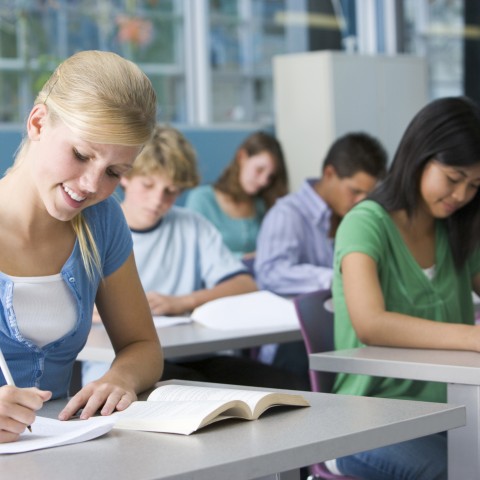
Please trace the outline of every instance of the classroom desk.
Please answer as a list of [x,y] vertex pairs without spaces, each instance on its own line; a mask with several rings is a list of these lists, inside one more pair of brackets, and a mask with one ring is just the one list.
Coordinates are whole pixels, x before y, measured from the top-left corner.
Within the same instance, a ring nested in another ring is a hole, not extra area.
[[434,381],[447,383],[448,402],[466,406],[467,418],[467,426],[448,433],[448,452],[449,476],[450,480],[465,479],[480,479],[480,354],[472,352],[419,349],[408,349],[385,347],[366,347],[361,348],[313,354],[310,355],[310,368],[321,371],[349,373],[417,380]]
[[[364,450],[394,443],[465,425],[465,407],[454,405],[302,392],[312,405],[306,408],[273,408],[256,421],[235,420],[215,423],[189,436],[129,431],[115,431],[89,442],[20,454],[0,456],[0,470],[2,479],[18,478],[83,480],[87,478],[124,480],[138,479],[210,480],[214,479],[245,480],[286,472],[277,478],[299,479],[298,468],[317,462]],[[54,416],[64,402],[50,402],[40,414]],[[183,381],[178,383],[197,385],[217,385]]]
[[[165,358],[169,358],[202,354],[209,354],[224,350],[255,347],[268,343],[280,343],[301,340],[302,336],[299,328],[281,327],[261,329],[217,330],[205,327],[195,322],[187,324],[182,324],[157,329]],[[82,361],[86,360],[112,362],[114,354],[109,338],[102,324],[94,324],[84,348],[79,354],[77,360]]]

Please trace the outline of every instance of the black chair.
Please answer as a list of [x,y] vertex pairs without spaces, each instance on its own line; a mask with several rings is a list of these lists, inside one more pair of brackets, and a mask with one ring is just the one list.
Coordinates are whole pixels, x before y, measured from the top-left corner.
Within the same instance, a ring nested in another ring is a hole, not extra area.
[[[331,302],[332,296],[330,289],[326,290],[320,290],[298,296],[293,299],[306,349],[308,354],[334,350],[334,325],[333,306]],[[309,375],[312,391],[326,393],[331,393],[335,378],[335,374],[328,372],[321,372],[309,369]],[[341,476],[333,474],[327,469],[324,463],[321,463],[310,466],[310,472],[312,477],[322,479],[353,480],[351,477]]]

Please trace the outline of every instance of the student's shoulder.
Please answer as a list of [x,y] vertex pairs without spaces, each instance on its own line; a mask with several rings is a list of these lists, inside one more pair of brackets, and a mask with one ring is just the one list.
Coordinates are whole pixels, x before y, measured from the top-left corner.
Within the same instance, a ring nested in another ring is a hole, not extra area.
[[280,218],[285,217],[292,221],[306,215],[305,208],[304,204],[299,196],[298,192],[294,192],[286,195],[278,199],[275,203],[266,213],[266,219],[274,220],[276,218]]
[[212,185],[207,184],[205,185],[200,185],[190,190],[187,196],[186,205],[187,205],[193,200],[197,201],[202,200],[211,200],[215,198],[214,190]]
[[175,223],[186,227],[188,226],[194,228],[207,228],[213,225],[202,215],[185,207],[173,205],[165,217],[166,221]]
[[123,221],[124,217],[119,201],[113,197],[108,197],[108,198],[100,202],[85,209],[83,213],[86,219],[92,222],[110,223],[115,222],[119,220]]
[[377,202],[373,200],[367,199],[360,202],[351,209],[344,218],[351,217],[369,217],[373,218],[382,219],[389,217],[387,211]]
[[337,239],[345,235],[348,237],[352,235],[360,235],[362,231],[368,236],[382,236],[391,229],[391,220],[388,213],[378,202],[371,200],[364,200],[352,208],[345,216],[340,225],[337,235]]

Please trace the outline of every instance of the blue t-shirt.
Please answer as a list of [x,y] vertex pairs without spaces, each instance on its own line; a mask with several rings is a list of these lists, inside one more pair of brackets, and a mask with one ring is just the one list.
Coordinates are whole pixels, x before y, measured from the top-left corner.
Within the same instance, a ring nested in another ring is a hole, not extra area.
[[[53,399],[67,396],[74,362],[78,354],[85,344],[90,330],[93,307],[101,275],[107,277],[118,269],[126,261],[132,250],[132,238],[123,214],[116,200],[110,198],[98,204],[85,209],[83,213],[92,232],[101,259],[102,273],[94,271],[93,280],[88,277],[82,259],[78,241],[76,241],[72,253],[61,270],[61,275],[73,295],[77,308],[77,320],[74,328],[64,336],[42,347],[36,345],[21,335],[18,327],[13,306],[13,282],[0,271],[0,346],[10,368],[15,384],[19,387],[36,387],[53,392]],[[7,383],[0,373],[0,385]]]

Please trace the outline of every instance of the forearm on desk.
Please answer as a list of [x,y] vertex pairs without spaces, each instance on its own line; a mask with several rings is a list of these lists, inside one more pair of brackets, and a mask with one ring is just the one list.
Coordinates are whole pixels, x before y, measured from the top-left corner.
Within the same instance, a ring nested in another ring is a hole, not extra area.
[[164,361],[162,351],[157,339],[151,340],[138,341],[128,345],[116,353],[115,358],[109,371],[106,376],[111,375],[120,377],[130,385],[137,394],[149,388],[162,377]]
[[248,293],[253,292],[258,290],[256,283],[250,275],[244,274],[240,274],[221,282],[210,289],[206,289],[198,290],[187,296],[191,304],[190,310],[193,310],[197,307],[207,302],[220,298],[228,296]]

